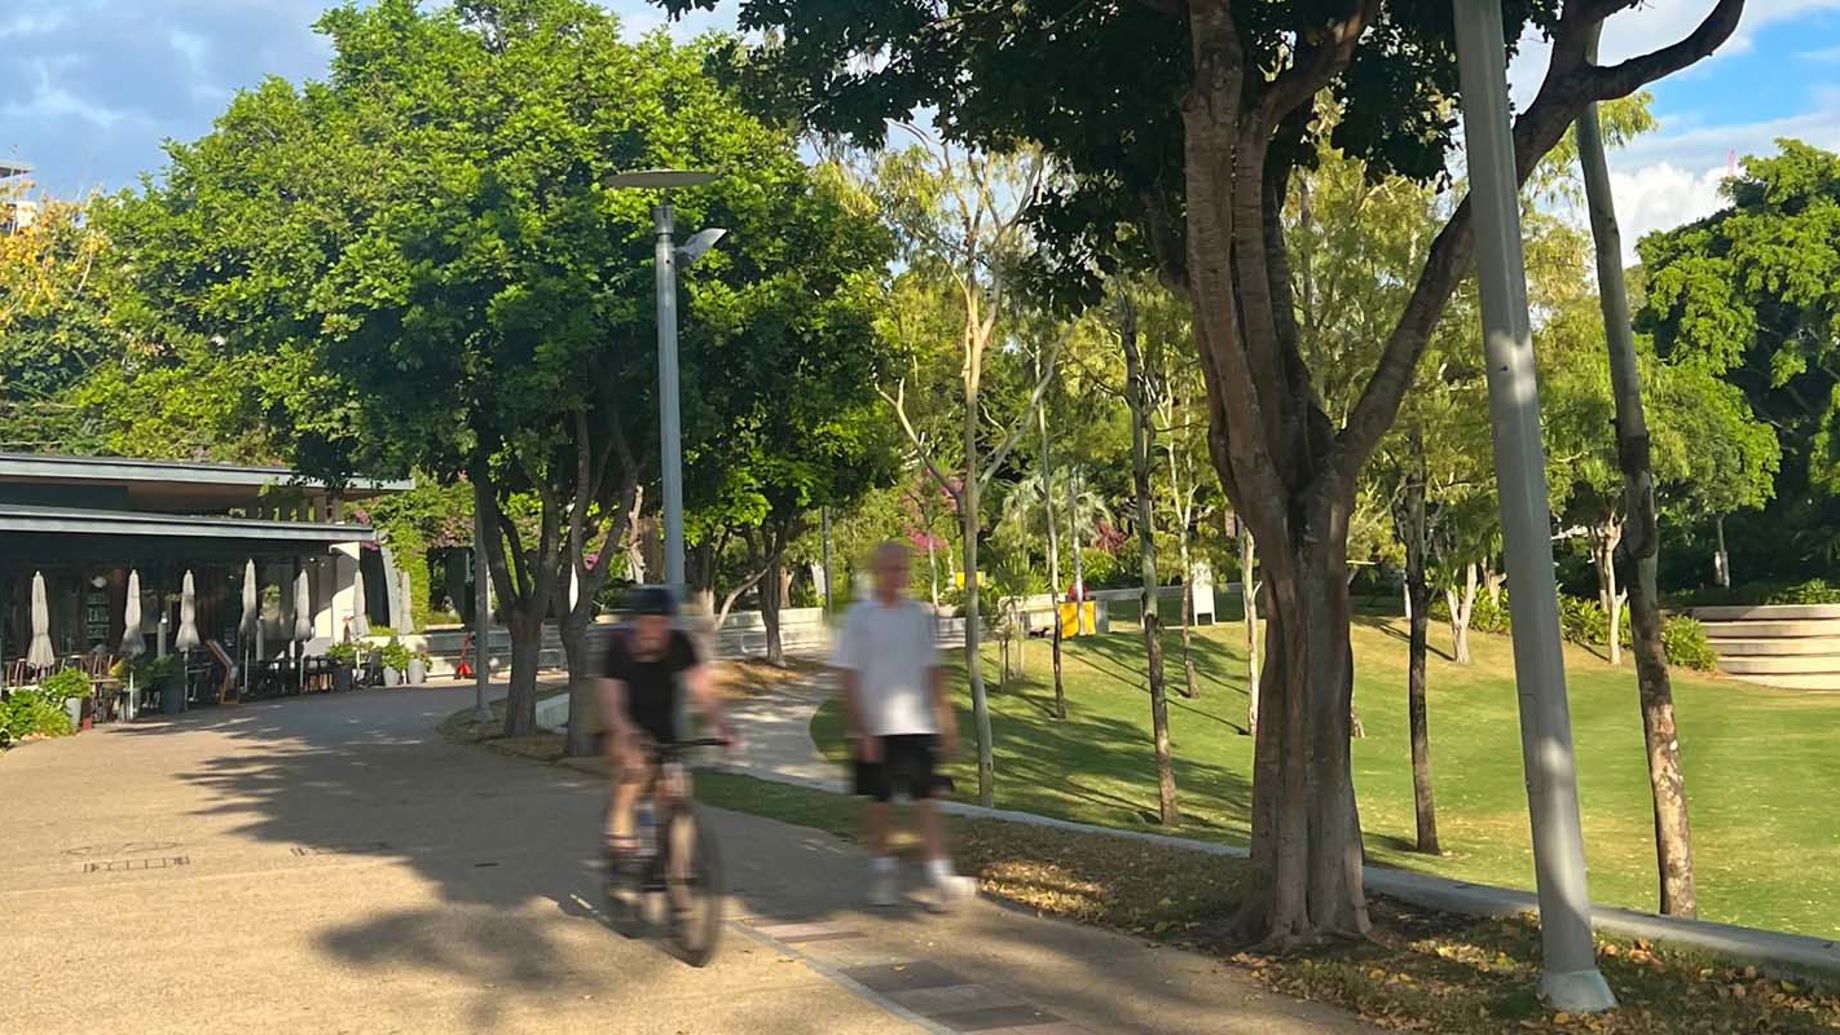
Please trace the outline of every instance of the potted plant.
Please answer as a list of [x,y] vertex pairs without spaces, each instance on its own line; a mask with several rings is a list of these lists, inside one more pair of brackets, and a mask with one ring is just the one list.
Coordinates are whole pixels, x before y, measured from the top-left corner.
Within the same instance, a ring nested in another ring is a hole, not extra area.
[[179,655],[168,655],[164,657],[144,657],[137,661],[137,684],[140,688],[157,690],[160,698],[160,709],[162,714],[178,714],[184,710],[184,668]]
[[407,679],[410,686],[420,686],[426,684],[429,656],[426,649],[418,649],[410,657],[407,670]]
[[54,705],[65,710],[73,728],[89,728],[92,720],[87,706],[93,694],[93,685],[88,675],[79,669],[69,668],[57,672],[41,681],[40,686],[41,693]]
[[376,652],[382,667],[382,682],[385,687],[394,687],[400,685],[409,667],[413,656],[409,650],[396,636],[392,635],[386,644]]
[[355,643],[334,643],[326,649],[326,656],[332,664],[333,690],[338,693],[353,689],[355,668],[359,659],[360,650]]

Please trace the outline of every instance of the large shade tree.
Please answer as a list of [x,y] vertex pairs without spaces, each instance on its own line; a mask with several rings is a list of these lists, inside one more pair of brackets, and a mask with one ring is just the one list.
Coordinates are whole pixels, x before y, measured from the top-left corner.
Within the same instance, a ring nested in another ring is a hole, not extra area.
[[[1320,407],[1299,345],[1280,209],[1292,174],[1313,155],[1316,106],[1331,96],[1343,111],[1332,136],[1376,176],[1443,177],[1450,158],[1457,76],[1449,2],[1158,0],[1106,4],[1076,0],[960,7],[885,0],[852,3],[845,18],[836,3],[740,0],[741,27],[771,31],[743,73],[758,83],[748,93],[818,127],[880,142],[886,121],[928,107],[945,136],[985,147],[1035,141],[1065,169],[1067,184],[1033,213],[1034,231],[1073,283],[1124,266],[1152,267],[1189,296],[1208,383],[1214,464],[1229,498],[1256,537],[1270,595],[1255,765],[1251,877],[1245,931],[1283,945],[1367,928],[1358,821],[1347,753],[1352,682],[1345,548],[1360,470],[1391,424],[1429,337],[1474,250],[1472,208],[1458,203],[1431,245],[1407,303],[1355,405],[1339,423]],[[1622,97],[1707,55],[1734,31],[1743,0],[1718,0],[1691,34],[1624,62],[1600,68],[1584,58],[1588,32],[1633,0],[1516,0],[1503,5],[1510,41],[1539,30],[1552,40],[1548,66],[1533,101],[1513,119],[1514,160],[1523,180],[1589,101]],[[678,10],[715,0],[664,0]]]
[[[1840,488],[1840,378],[1834,361],[1840,309],[1840,156],[1793,140],[1783,140],[1776,155],[1746,157],[1740,173],[1721,188],[1727,206],[1714,215],[1668,232],[1648,235],[1638,245],[1646,291],[1636,313],[1637,330],[1652,336],[1656,352],[1670,364],[1702,369],[1741,389],[1752,411],[1779,433],[1785,461],[1775,500],[1760,518],[1740,526],[1731,541],[1739,554],[1740,581],[1765,577],[1801,579],[1832,564],[1836,488]],[[1720,520],[1731,512],[1760,503],[1746,478],[1703,482],[1683,511]],[[1695,449],[1721,451],[1727,468],[1742,471],[1743,459],[1718,440],[1695,438]]]
[[[837,313],[861,270],[880,271],[879,233],[866,212],[813,181],[788,133],[758,121],[705,72],[706,46],[677,47],[661,34],[629,43],[603,8],[577,0],[467,0],[442,9],[389,0],[330,11],[319,24],[334,46],[330,80],[298,88],[276,79],[238,97],[205,140],[174,148],[167,176],[124,204],[118,231],[136,244],[138,283],[167,319],[223,357],[257,357],[269,376],[270,412],[286,419],[294,462],[316,474],[409,467],[472,484],[492,576],[513,640],[508,733],[530,731],[542,624],[558,615],[573,674],[588,672],[585,630],[641,486],[654,476],[655,372],[650,194],[606,187],[615,171],[662,166],[709,168],[724,175],[717,184],[673,198],[685,225],[728,227],[733,244],[684,271],[686,360],[724,361],[723,350],[861,347]],[[575,679],[572,715],[588,715],[586,681]],[[721,392],[728,414],[757,412],[749,401]],[[725,422],[711,418],[691,425],[719,435]],[[571,746],[587,746],[579,723]]]

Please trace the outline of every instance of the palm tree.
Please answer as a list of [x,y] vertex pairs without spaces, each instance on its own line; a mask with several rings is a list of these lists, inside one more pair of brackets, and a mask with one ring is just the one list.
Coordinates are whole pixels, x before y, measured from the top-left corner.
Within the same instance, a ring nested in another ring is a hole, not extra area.
[[[1043,495],[1044,481],[1040,470],[1033,471],[1016,484],[1003,500],[1000,524],[1022,535],[1045,535],[1050,498],[1055,519],[1066,522],[1072,532],[1070,551],[1074,559],[1076,585],[1083,583],[1079,553],[1082,544],[1090,540],[1092,531],[1101,525],[1113,523],[1112,511],[1102,495],[1090,487],[1079,468],[1071,465],[1055,468],[1045,480],[1050,497]],[[1064,587],[1055,586],[1054,595],[1058,598]]]

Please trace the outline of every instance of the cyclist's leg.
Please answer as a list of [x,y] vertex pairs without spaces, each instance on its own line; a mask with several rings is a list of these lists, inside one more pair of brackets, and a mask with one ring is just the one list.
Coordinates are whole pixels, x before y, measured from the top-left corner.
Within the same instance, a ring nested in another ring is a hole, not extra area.
[[661,834],[668,861],[667,880],[671,890],[673,905],[683,909],[689,905],[686,889],[694,854],[695,828],[693,814],[683,807],[691,798],[691,779],[688,767],[673,761],[661,764],[653,789],[655,813],[663,827]]
[[631,854],[638,846],[635,828],[636,808],[639,798],[648,786],[657,783],[653,778],[654,765],[647,759],[635,759],[630,750],[624,750],[610,737],[608,743],[607,764],[613,776],[613,786],[607,820],[608,845],[617,853]]

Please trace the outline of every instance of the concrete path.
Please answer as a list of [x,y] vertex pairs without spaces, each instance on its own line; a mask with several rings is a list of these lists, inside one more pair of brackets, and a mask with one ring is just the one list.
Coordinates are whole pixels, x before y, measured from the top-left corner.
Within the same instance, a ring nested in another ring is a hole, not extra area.
[[843,791],[839,767],[820,754],[809,733],[813,713],[835,693],[834,680],[828,675],[816,675],[809,679],[764,691],[756,696],[730,701],[724,708],[729,719],[745,743],[745,756],[730,768],[757,776],[786,779]]
[[601,789],[589,776],[440,741],[434,724],[470,700],[470,689],[373,691],[226,708],[27,746],[0,758],[0,962],[10,977],[6,1027],[36,1033],[392,1032],[875,1033],[925,1031],[1314,1033],[1363,1031],[1342,1014],[1267,994],[1234,968],[1108,933],[1025,916],[982,901],[949,918],[861,910],[863,860],[850,846],[809,830],[742,815],[716,814],[734,893],[729,939],[711,967],[692,971],[645,942],[622,939],[599,920],[595,858]]

